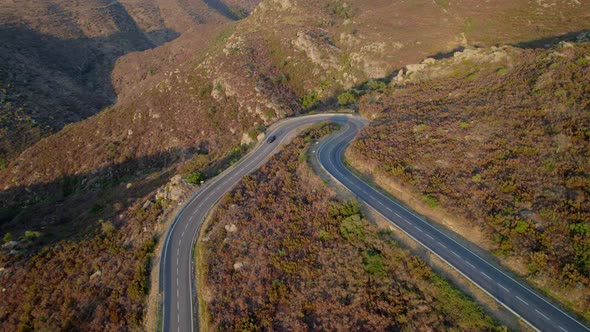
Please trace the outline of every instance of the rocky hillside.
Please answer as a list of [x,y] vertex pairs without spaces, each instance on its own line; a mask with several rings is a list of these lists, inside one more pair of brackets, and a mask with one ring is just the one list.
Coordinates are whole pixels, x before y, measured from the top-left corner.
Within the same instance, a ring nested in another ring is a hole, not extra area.
[[[141,77],[157,72],[159,76],[104,114],[68,129],[30,149],[0,174],[0,184],[6,188],[56,180],[59,176],[88,172],[105,164],[108,155],[104,147],[112,144],[123,147],[113,154],[119,157],[138,158],[172,149],[187,148],[199,142],[198,133],[215,141],[219,136],[202,134],[215,131],[207,120],[194,126],[190,119],[210,119],[231,132],[224,139],[237,140],[256,123],[265,124],[285,116],[317,107],[321,102],[329,104],[335,100],[335,93],[360,84],[368,79],[387,76],[395,69],[422,59],[427,55],[442,57],[444,53],[470,43],[479,44],[506,42],[532,42],[582,29],[588,21],[575,2],[559,2],[548,7],[536,3],[507,1],[488,4],[466,1],[449,4],[443,1],[418,3],[379,1],[368,4],[361,1],[344,2],[337,0],[328,3],[313,1],[268,0],[261,3],[247,19],[229,26],[207,49],[185,62],[164,71],[148,61],[121,60],[122,64],[141,66]],[[60,157],[62,165],[56,169],[41,151],[53,151],[52,145],[66,147],[54,153],[69,155]],[[177,132],[159,121],[157,127],[145,122],[152,112],[166,121],[177,122]],[[87,147],[96,137],[89,128],[95,128],[101,138],[101,147]],[[132,84],[124,78],[115,79],[116,85],[122,92]],[[71,144],[71,135],[78,136],[85,146]],[[477,12],[485,12],[488,23],[484,25]],[[121,68],[116,76],[125,76],[126,69]]]
[[[445,60],[428,59],[420,64],[408,66],[393,81],[389,88],[363,95],[358,102],[359,111],[374,120],[351,147],[350,160],[354,165],[375,177],[380,183],[434,219],[445,224],[482,247],[495,253],[509,266],[572,306],[588,317],[590,305],[590,191],[589,145],[590,105],[590,43],[565,43],[548,50],[530,50],[511,47],[464,50]],[[588,35],[581,35],[579,40],[588,40]]]

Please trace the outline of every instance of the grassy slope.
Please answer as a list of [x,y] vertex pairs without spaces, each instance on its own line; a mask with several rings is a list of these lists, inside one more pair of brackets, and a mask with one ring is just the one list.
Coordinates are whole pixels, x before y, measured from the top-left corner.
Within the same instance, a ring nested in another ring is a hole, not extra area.
[[[211,320],[208,324],[212,330],[283,330],[300,331],[324,329],[329,330],[454,330],[496,330],[496,324],[471,301],[430,270],[419,258],[413,256],[393,242],[389,231],[379,229],[364,219],[355,203],[340,201],[312,172],[304,158],[310,143],[331,129],[325,126],[314,128],[296,139],[258,171],[242,180],[232,192],[225,197],[204,231],[201,247],[204,288],[200,293],[205,299],[206,310]],[[233,231],[227,231],[231,225],[237,228]]]
[[[396,189],[410,201],[416,202],[441,221],[451,218],[467,238],[481,238],[479,245],[491,250],[532,281],[552,292],[579,312],[587,316],[590,305],[590,228],[589,199],[590,169],[587,162],[590,152],[588,143],[590,118],[587,111],[590,104],[590,87],[587,83],[590,77],[590,44],[569,44],[549,50],[526,50],[511,48],[493,51],[488,49],[436,63],[415,74],[406,82],[382,92],[369,93],[359,100],[360,111],[377,118],[351,147],[350,158],[352,164],[376,175],[379,182]],[[481,229],[482,234],[475,236],[474,229]]]

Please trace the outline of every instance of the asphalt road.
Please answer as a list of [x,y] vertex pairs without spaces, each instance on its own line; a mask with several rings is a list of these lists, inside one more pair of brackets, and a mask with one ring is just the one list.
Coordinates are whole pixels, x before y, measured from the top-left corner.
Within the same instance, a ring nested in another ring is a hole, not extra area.
[[194,242],[207,215],[216,202],[243,177],[263,164],[268,158],[279,150],[280,145],[291,140],[300,131],[306,126],[331,120],[342,123],[346,123],[352,119],[361,122],[360,117],[342,114],[321,114],[287,119],[270,127],[267,132],[267,136],[276,135],[276,140],[272,143],[263,142],[259,145],[237,164],[224,172],[211,181],[205,184],[182,209],[175,219],[165,238],[160,267],[160,293],[163,294],[162,323],[163,331],[198,331],[198,304],[194,282],[194,272],[192,264],[192,250]]
[[323,168],[334,178],[354,194],[359,200],[363,201],[393,224],[450,265],[507,308],[534,328],[543,331],[554,331],[558,332],[575,331],[590,331],[588,328],[522,284],[512,278],[500,268],[488,262],[479,256],[434,227],[422,217],[416,214],[406,207],[371,187],[349,170],[343,162],[343,154],[346,147],[352,140],[363,125],[358,122],[354,121],[348,123],[345,129],[325,140],[319,147],[316,155]]
[[205,218],[216,202],[243,177],[261,165],[273,154],[277,152],[281,144],[289,141],[305,126],[330,120],[344,124],[344,129],[333,135],[322,143],[317,150],[317,158],[327,172],[359,198],[407,234],[446,262],[511,311],[522,318],[532,326],[541,331],[590,331],[589,329],[526,287],[510,277],[498,267],[486,261],[434,227],[425,220],[402,205],[369,186],[347,169],[342,160],[344,149],[367,122],[356,116],[322,114],[288,119],[274,125],[268,130],[268,135],[274,135],[278,138],[272,143],[265,142],[259,145],[236,165],[221,174],[198,191],[177,216],[167,234],[165,240],[160,268],[160,291],[163,295],[163,315],[162,322],[164,331],[198,331],[198,305],[196,291],[193,286],[192,247]]

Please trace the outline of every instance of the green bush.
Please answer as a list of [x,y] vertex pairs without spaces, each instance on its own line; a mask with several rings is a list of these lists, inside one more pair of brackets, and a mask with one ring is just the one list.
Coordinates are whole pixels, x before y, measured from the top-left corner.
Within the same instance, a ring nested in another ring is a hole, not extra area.
[[309,110],[317,105],[319,97],[318,92],[314,91],[309,94],[305,96],[303,96],[300,100],[301,105],[304,110]]
[[438,200],[433,196],[429,194],[425,196],[425,202],[427,206],[431,208],[435,208],[439,206]]
[[340,226],[340,233],[342,237],[348,240],[359,239],[364,240],[364,230],[361,223],[361,218],[359,214],[355,214],[343,220]]
[[365,84],[365,89],[370,90],[375,90],[382,91],[386,89],[387,87],[386,83],[382,81],[372,80],[371,80],[366,83]]
[[30,241],[32,241],[40,237],[41,235],[41,233],[37,231],[31,231],[27,230],[26,232],[25,230],[25,240]]
[[201,172],[199,171],[195,171],[186,175],[185,179],[187,183],[192,184],[198,185],[199,184],[206,179],[205,175]]
[[12,234],[9,232],[7,232],[3,237],[3,243],[7,243],[12,241],[13,239]]
[[329,239],[329,234],[328,232],[324,230],[320,230],[319,235],[320,240],[325,242],[326,241]]
[[477,174],[475,175],[471,178],[474,183],[480,183],[482,179],[481,174]]
[[353,104],[356,102],[357,97],[356,93],[349,91],[347,91],[341,94],[337,97],[338,101],[341,106],[345,106]]
[[363,267],[364,271],[374,276],[382,277],[386,275],[385,266],[383,262],[383,258],[380,253],[375,250],[370,250],[365,256],[363,261]]

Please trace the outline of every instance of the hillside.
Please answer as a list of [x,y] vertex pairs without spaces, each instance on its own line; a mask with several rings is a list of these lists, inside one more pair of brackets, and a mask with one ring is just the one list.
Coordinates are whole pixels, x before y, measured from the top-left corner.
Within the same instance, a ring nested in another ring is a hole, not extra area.
[[334,126],[317,126],[297,138],[258,171],[242,180],[223,200],[207,224],[199,244],[202,284],[199,294],[204,294],[205,321],[208,331],[261,331],[278,330],[301,331],[333,330],[338,331],[436,330],[491,331],[502,329],[473,302],[434,272],[419,258],[411,255],[394,241],[391,232],[377,227],[364,219],[357,203],[341,201],[312,171],[305,159],[310,144],[332,130]]
[[[11,87],[2,92],[2,115],[9,115],[9,126],[1,125],[9,140],[16,137],[24,145],[4,144],[16,151],[0,169],[0,234],[7,234],[18,243],[2,248],[0,280],[12,297],[0,304],[0,322],[17,325],[18,317],[29,309],[21,306],[24,288],[43,284],[47,275],[41,263],[56,257],[55,269],[71,266],[69,280],[79,279],[82,285],[99,267],[112,263],[120,278],[92,278],[93,282],[115,294],[125,294],[135,286],[134,300],[113,305],[103,297],[94,302],[85,293],[65,294],[69,316],[74,323],[92,308],[101,313],[91,326],[79,326],[91,330],[102,324],[128,326],[142,322],[149,264],[144,266],[145,250],[133,255],[146,240],[162,234],[161,216],[172,209],[168,200],[155,200],[155,193],[175,189],[169,181],[175,174],[190,175],[187,179],[210,177],[239,157],[266,126],[283,117],[335,106],[338,94],[371,78],[388,77],[395,70],[431,55],[441,59],[464,45],[505,43],[552,44],[552,38],[588,28],[588,15],[576,1],[555,2],[499,1],[484,3],[477,1],[364,1],[264,0],[255,8],[256,1],[217,1],[153,1],[140,2],[121,1],[103,10],[77,11],[67,6],[82,6],[77,2],[58,2],[59,7],[40,7],[41,14],[63,7],[75,14],[50,16],[48,27],[33,33],[52,40],[97,43],[89,76],[82,81],[75,67],[64,67],[70,60],[78,60],[91,46],[70,47],[67,55],[61,46],[46,65],[41,59],[20,71],[5,70]],[[126,250],[124,264],[95,250],[81,252],[67,248],[103,248],[88,241],[106,241],[102,224],[112,223],[118,242]],[[44,322],[45,317],[57,303],[42,301],[52,289],[38,286],[33,293],[40,314],[31,316],[29,322],[50,330],[63,318],[61,313]],[[1,56],[22,53],[32,60],[39,58],[34,47],[24,49],[8,43]],[[20,79],[36,66],[41,66],[49,81]],[[35,109],[62,130],[39,140],[54,129],[44,130]],[[6,1],[10,10],[36,13],[28,7]],[[139,322],[114,318],[136,312]],[[240,17],[251,11],[251,15],[234,23],[227,17]],[[129,43],[107,36],[131,36]],[[160,47],[152,48],[174,36],[181,35]],[[125,19],[115,25],[109,15]],[[102,106],[111,104],[116,93],[118,101],[97,113]],[[24,22],[25,28],[35,32],[33,23]],[[92,6],[104,7],[110,3],[96,1]],[[72,121],[63,120],[70,108]],[[39,90],[26,82],[40,82]],[[67,83],[66,89],[51,80]],[[9,27],[17,24],[3,17]],[[99,104],[87,105],[97,96]],[[23,271],[35,278],[21,278]],[[48,85],[56,88],[43,93]],[[121,34],[117,24],[126,27]],[[176,196],[174,205],[183,199]]]
[[567,42],[549,50],[529,50],[511,47],[465,50],[448,59],[409,66],[387,89],[362,96],[358,102],[360,112],[375,119],[350,148],[349,161],[392,192],[434,219],[445,224],[482,247],[495,253],[504,263],[588,317],[590,305],[590,210],[589,199],[590,169],[587,161],[590,154],[589,136],[590,78],[590,42],[575,44]]
[[[168,62],[175,66],[182,62],[183,53],[193,54],[207,45],[219,29],[218,25],[224,25],[231,21],[215,8],[202,1],[177,1],[173,0],[127,1],[89,0],[75,2],[59,0],[43,1],[30,0],[15,2],[11,0],[2,0],[0,14],[0,167],[6,167],[7,163],[28,147],[43,137],[60,130],[64,125],[82,120],[115,103],[122,92],[122,85],[131,85],[138,82],[141,76],[154,75],[162,64]],[[216,0],[226,9],[246,15],[258,1],[232,1],[226,5]],[[190,34],[174,46],[161,48],[157,53],[136,53],[160,46],[186,33]],[[133,68],[136,62],[160,63],[158,68]],[[118,59],[132,52],[133,61],[127,60],[112,74]],[[128,84],[119,84],[119,80],[127,80]]]

